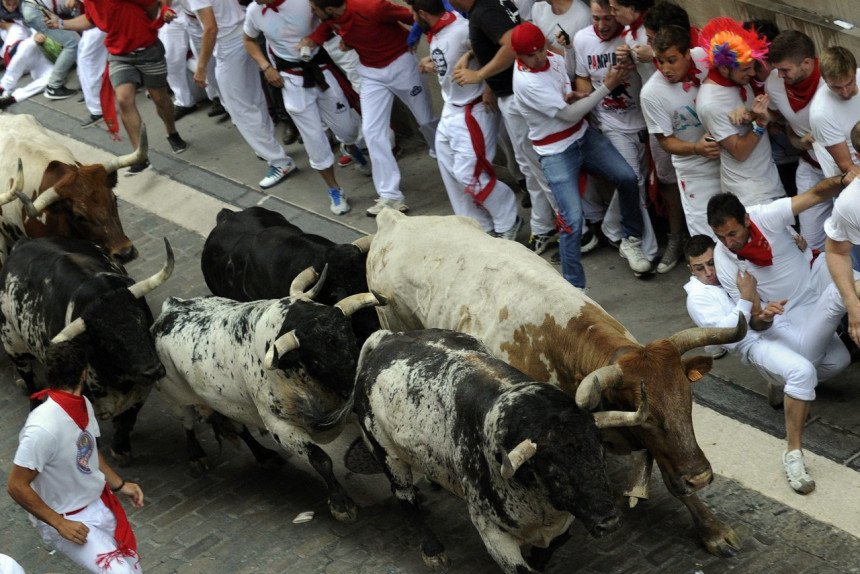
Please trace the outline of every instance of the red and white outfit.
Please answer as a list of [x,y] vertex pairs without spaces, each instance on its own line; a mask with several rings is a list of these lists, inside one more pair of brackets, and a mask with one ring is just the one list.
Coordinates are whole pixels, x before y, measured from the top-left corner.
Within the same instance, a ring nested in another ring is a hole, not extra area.
[[[1,50],[6,67],[5,72],[0,80],[0,85],[3,89],[5,94],[11,94],[15,101],[20,102],[43,91],[47,86],[54,65],[45,55],[33,38],[35,31],[20,23],[14,22],[9,27]],[[21,87],[15,88],[22,76],[29,73],[31,77],[31,81]]]
[[[723,191],[735,194],[747,208],[772,201],[785,196],[785,192],[772,156],[770,138],[765,135],[761,136],[747,159],[743,161],[736,160],[724,147],[721,152],[721,182]],[[719,143],[733,135],[743,137],[753,129],[750,124],[734,125],[729,118],[729,113],[743,105],[750,110],[755,97],[752,88],[748,85],[721,85],[711,82],[705,82],[700,86],[696,107],[699,117],[705,128]],[[710,74],[712,78],[719,73],[715,70]]]
[[[736,277],[741,267],[757,279],[757,290],[763,306],[768,302],[787,299],[784,314],[776,316],[772,327],[762,332],[763,338],[781,342],[816,365],[830,364],[837,372],[849,364],[850,358],[835,330],[847,310],[828,270],[824,253],[811,263],[811,251],[800,252],[788,227],[794,223],[790,198],[783,198],[766,205],[759,205],[746,209],[752,224],[750,240],[740,253],[742,261],[720,242],[716,245],[714,258],[719,280],[734,301],[739,299]],[[804,395],[799,389],[796,398],[803,400],[814,400],[814,388],[807,388]]]
[[413,19],[410,10],[385,0],[348,0],[345,13],[341,17],[324,20],[309,37],[318,45],[322,45],[334,34],[339,35],[347,45],[355,50],[359,58],[358,72],[362,78],[360,93],[362,113],[362,130],[373,166],[372,176],[377,193],[381,198],[403,201],[404,196],[400,188],[400,172],[393,154],[389,137],[389,128],[394,97],[398,98],[410,109],[431,151],[434,146],[436,122],[427,89],[418,71],[418,61],[406,46],[408,31],[401,24],[412,25]]
[[215,64],[215,74],[218,80],[222,103],[245,140],[259,157],[263,158],[270,166],[285,169],[293,162],[276,139],[275,128],[269,113],[259,76],[259,68],[246,51],[243,41],[243,24],[245,15],[241,6],[233,0],[189,0],[189,7],[195,12],[208,7],[212,8],[218,29],[214,51]]
[[[818,64],[816,59],[815,70],[804,83],[809,84],[804,93],[797,90],[798,86],[789,86],[779,75],[777,69],[771,72],[766,82],[766,91],[770,97],[770,108],[780,112],[799,138],[811,133],[810,114],[810,105],[814,95],[818,91],[828,89],[825,82],[818,72]],[[823,228],[824,222],[830,215],[832,208],[832,202],[825,202],[799,213],[800,229],[802,234],[811,248],[823,251],[826,237]],[[814,150],[802,151],[796,173],[796,185],[798,193],[806,192],[825,177]]]
[[556,35],[563,29],[572,40],[575,34],[585,28],[591,26],[591,15],[589,7],[585,2],[573,1],[567,11],[563,14],[555,14],[551,5],[547,2],[537,2],[531,9],[532,22],[539,27],[549,42],[550,46],[556,49],[563,50],[565,61],[565,68],[571,80],[575,79],[575,64],[574,51],[572,45],[566,49],[557,42]]
[[[695,68],[695,62],[705,54],[701,48],[693,48],[691,52],[692,60],[688,80],[676,83],[669,82],[660,71],[655,72],[643,87],[641,94],[641,104],[649,133],[675,137],[686,142],[698,142],[706,132],[696,110],[696,100],[700,85],[708,73]],[[690,235],[703,234],[713,236],[713,232],[707,221],[707,203],[711,197],[721,192],[720,177],[720,163],[718,159],[711,159],[698,155],[671,155],[681,193],[681,199]]]
[[159,30],[159,38],[165,48],[165,56],[167,67],[167,79],[174,97],[174,106],[193,107],[197,102],[195,87],[190,77],[187,63],[189,47],[189,38],[187,30],[188,14],[179,0],[174,0],[171,9],[176,12],[176,17],[170,22],[162,26]]
[[[514,193],[508,185],[497,179],[492,163],[495,153],[500,118],[497,114],[486,111],[481,99],[486,83],[459,85],[451,79],[454,66],[461,56],[471,49],[467,20],[453,12],[447,12],[428,33],[430,55],[436,66],[444,104],[436,134],[435,146],[440,172],[455,214],[471,217],[477,220],[486,232],[505,232],[514,226],[518,214]],[[478,63],[472,60],[469,67],[476,69]]]
[[[844,142],[847,146],[854,164],[860,164],[860,160],[857,156],[851,142],[850,134],[854,125],[860,118],[860,95],[855,95],[850,100],[845,100],[826,87],[817,91],[810,105],[810,123],[814,140],[813,149],[820,164],[825,177],[839,175],[841,171],[826,148]],[[860,86],[860,68],[858,68],[856,77],[858,86]]]
[[[335,159],[324,128],[329,127],[339,140],[351,145],[358,141],[361,121],[357,111],[351,107],[335,72],[328,63],[319,65],[323,79],[328,86],[325,90],[317,83],[311,87],[303,87],[306,80],[301,67],[281,71],[276,59],[275,65],[285,83],[281,91],[285,107],[300,132],[312,169],[322,170],[332,166]],[[264,35],[270,53],[285,63],[298,65],[301,59],[297,46],[319,23],[307,2],[288,2],[274,3],[264,6],[252,2],[247,8],[244,23],[244,34],[252,38]],[[316,48],[312,54],[315,58],[322,48]],[[343,82],[347,83],[346,77],[340,76]]]
[[77,73],[85,103],[90,115],[102,115],[102,109],[100,99],[101,86],[108,55],[107,49],[105,45],[106,33],[95,26],[82,32],[77,51]]
[[[38,472],[31,486],[44,502],[53,510],[69,519],[81,522],[89,528],[86,544],[80,545],[62,538],[53,527],[31,516],[31,521],[40,533],[45,543],[61,551],[77,564],[91,572],[110,574],[137,574],[141,572],[137,557],[114,554],[118,545],[115,535],[118,519],[104,503],[102,497],[114,495],[105,492],[106,484],[105,477],[99,466],[96,438],[100,436],[99,428],[89,400],[79,396],[84,402],[88,417],[82,429],[60,404],[49,398],[30,413],[24,427],[19,434],[19,445],[14,458],[14,464]],[[108,568],[103,569],[98,563],[104,555],[112,555]]]
[[[594,108],[593,115],[599,123],[599,129],[610,141],[633,169],[639,181],[641,209],[643,218],[642,251],[650,261],[656,257],[658,246],[646,205],[647,199],[645,181],[647,170],[646,145],[639,137],[646,132],[646,126],[639,102],[642,83],[638,74],[631,74],[628,79],[609,94]],[[609,40],[601,39],[594,27],[590,26],[576,33],[573,40],[576,63],[576,76],[590,79],[593,89],[600,87],[608,69],[617,64],[615,49],[626,41],[620,34]],[[602,231],[612,241],[617,242],[623,239],[620,208],[615,192],[603,218]],[[584,203],[595,202],[586,195]]]

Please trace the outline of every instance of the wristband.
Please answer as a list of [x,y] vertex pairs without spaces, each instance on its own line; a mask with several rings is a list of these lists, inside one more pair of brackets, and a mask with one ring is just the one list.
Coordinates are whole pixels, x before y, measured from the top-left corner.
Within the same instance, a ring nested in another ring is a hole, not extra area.
[[272,66],[270,63],[266,68],[262,70],[263,71],[261,72],[265,74],[268,70],[272,68]]
[[63,29],[64,27],[64,21],[62,18],[58,18],[58,29]]
[[762,136],[764,135],[766,131],[766,127],[761,126],[754,120],[752,123],[752,130],[755,135]]
[[122,480],[121,484],[118,487],[114,488],[110,488],[111,492],[115,493],[119,491],[125,486],[126,482],[127,481]]

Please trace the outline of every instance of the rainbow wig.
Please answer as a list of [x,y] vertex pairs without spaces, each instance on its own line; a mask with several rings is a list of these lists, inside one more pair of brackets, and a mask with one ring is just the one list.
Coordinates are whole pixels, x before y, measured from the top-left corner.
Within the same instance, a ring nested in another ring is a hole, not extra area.
[[747,30],[740,24],[729,18],[722,17],[711,20],[700,32],[700,46],[707,52],[707,57],[700,60],[712,69],[722,66],[735,69],[756,59],[765,65],[764,59],[768,52],[768,42],[759,36],[755,30]]

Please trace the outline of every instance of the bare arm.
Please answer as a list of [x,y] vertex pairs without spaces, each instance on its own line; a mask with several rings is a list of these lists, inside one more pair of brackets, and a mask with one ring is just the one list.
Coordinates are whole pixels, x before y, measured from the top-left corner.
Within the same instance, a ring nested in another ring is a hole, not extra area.
[[853,276],[852,262],[850,256],[852,245],[850,241],[836,241],[828,237],[826,241],[826,261],[833,280],[842,297],[848,313],[849,325],[849,334],[854,342],[860,345],[860,301],[858,297]]
[[[752,130],[742,136],[734,134],[720,141],[719,144],[738,161],[746,161],[762,137],[768,137],[766,132],[762,135],[758,135]],[[769,103],[769,96],[765,95],[756,97],[751,110],[750,114],[760,127],[766,128],[769,122],[769,113],[767,107]]]
[[576,76],[575,85],[575,90],[579,92],[585,93],[589,93],[593,90],[593,86],[590,78],[581,76]]
[[144,496],[142,490],[138,484],[122,480],[119,476],[109,464],[100,451],[98,451],[99,461],[99,466],[105,476],[106,482],[109,488],[114,491],[127,497],[131,503],[133,507],[138,508],[142,507],[144,502]]
[[32,483],[38,475],[38,471],[19,466],[13,464],[8,481],[7,490],[11,498],[32,515],[56,529],[63,538],[80,545],[85,544],[89,530],[87,526],[80,522],[68,520],[50,508],[32,487]]
[[854,179],[855,173],[852,171],[843,176],[835,176],[821,180],[812,188],[791,198],[792,213],[796,215],[803,211],[833,198],[837,196],[842,189]]
[[284,80],[265,55],[255,39],[243,33],[243,43],[246,50],[262,71],[267,82],[273,86],[278,88],[282,88],[284,84]]
[[720,147],[718,143],[706,140],[707,134],[695,142],[686,142],[673,135],[668,136],[661,134],[655,134],[658,142],[664,150],[673,155],[700,155],[712,159],[720,158]]
[[194,76],[195,83],[198,87],[203,88],[207,86],[206,77],[206,72],[208,64],[213,54],[217,36],[218,28],[214,15],[214,11],[212,7],[204,7],[196,12],[199,20],[203,28],[202,38],[200,51],[198,57],[198,64]]
[[516,55],[511,46],[510,40],[512,35],[513,29],[509,29],[499,40],[499,48],[493,58],[478,70],[473,70],[466,68],[455,69],[452,79],[461,85],[468,84],[476,84],[505,70],[513,64],[516,58]]
[[48,29],[63,29],[73,31],[82,31],[90,29],[94,27],[93,23],[89,21],[85,15],[80,15],[74,18],[62,20],[57,16],[52,14],[51,20],[45,19],[45,24]]
[[825,147],[836,163],[841,172],[846,172],[855,165],[851,157],[851,153],[846,142],[840,142],[840,143]]

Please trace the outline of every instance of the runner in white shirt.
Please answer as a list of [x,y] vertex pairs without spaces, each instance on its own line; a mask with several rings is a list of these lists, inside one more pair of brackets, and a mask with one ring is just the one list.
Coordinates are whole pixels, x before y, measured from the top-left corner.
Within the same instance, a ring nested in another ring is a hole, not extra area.
[[[796,175],[796,187],[799,191],[810,189],[825,176],[813,150],[810,117],[810,104],[818,89],[826,89],[824,80],[821,76],[814,43],[807,35],[795,30],[787,30],[776,37],[769,47],[769,59],[773,67],[765,86],[770,99],[769,108],[773,114],[784,118],[797,141],[792,143],[803,147]],[[825,202],[799,214],[801,232],[812,249],[824,250],[825,236],[823,228],[824,222],[829,216],[832,208],[832,202]]]
[[[361,118],[355,108],[358,98],[343,73],[337,69],[326,51],[320,47],[310,50],[309,58],[304,62],[298,48],[299,42],[320,24],[307,2],[286,2],[282,0],[256,0],[247,7],[244,24],[244,43],[247,51],[260,68],[265,70],[265,78],[274,87],[280,87],[285,108],[301,134],[311,167],[319,172],[327,186],[330,200],[330,212],[341,216],[351,210],[347,198],[336,179],[333,168],[335,158],[324,130],[327,125],[337,138],[351,147],[358,158],[366,160],[358,149],[352,148],[359,139]],[[262,33],[266,40],[270,55],[264,53],[255,39]],[[354,98],[351,103],[345,94],[344,85]]]
[[[488,112],[481,99],[486,86],[484,82],[460,85],[452,80],[454,65],[471,48],[468,21],[456,13],[445,9],[441,0],[413,0],[409,3],[416,22],[427,33],[430,55],[422,60],[419,69],[423,72],[432,72],[438,75],[444,105],[436,132],[435,146],[440,172],[455,214],[475,218],[486,232],[513,241],[524,222],[517,214],[517,206],[513,190],[505,183],[497,179],[492,163],[494,157],[500,119],[498,113]],[[478,63],[472,60],[470,67],[475,70]]]
[[854,55],[848,50],[839,46],[824,49],[820,58],[820,72],[828,88],[818,90],[810,105],[810,123],[814,140],[813,147],[825,176],[832,176],[846,171],[854,164],[860,164],[856,154],[857,150],[850,144],[850,131],[854,124],[860,117],[860,73]]
[[[755,97],[748,83],[754,74],[754,60],[764,58],[767,44],[754,32],[745,30],[736,22],[728,18],[716,18],[708,23],[701,32],[701,45],[708,47],[706,66],[709,70],[707,79],[700,88],[697,103],[697,111],[705,129],[711,133],[722,147],[721,164],[722,190],[736,194],[747,207],[770,202],[785,195],[771,152],[770,140],[767,134],[769,96],[765,95]],[[713,37],[720,35],[719,43]]]
[[267,189],[281,182],[296,169],[294,162],[285,152],[277,140],[274,125],[271,119],[259,78],[260,67],[255,64],[244,47],[243,34],[244,10],[235,0],[188,0],[189,8],[194,11],[203,28],[203,39],[194,80],[198,87],[205,88],[207,84],[207,66],[213,54],[216,62],[215,70],[223,104],[245,140],[257,155],[269,164],[269,172],[258,184],[262,189]]
[[[840,195],[834,203],[831,217],[825,221],[827,263],[832,277],[840,292],[848,312],[848,333],[856,344],[860,345],[860,298],[854,288],[854,274],[851,253],[853,247],[860,244],[860,180],[855,179]],[[856,145],[860,145],[860,122],[857,122],[852,133],[852,140]]]
[[[638,74],[631,74],[623,84],[617,87],[592,110],[601,130],[636,173],[640,190],[640,208],[643,220],[642,251],[650,261],[656,257],[658,246],[646,207],[646,196],[645,177],[647,173],[646,148],[647,132],[639,101],[640,92],[642,84]],[[589,93],[599,88],[608,69],[618,64],[616,48],[625,41],[621,36],[622,28],[612,15],[608,0],[591,0],[592,26],[582,30],[574,36],[574,48],[576,60],[576,92]],[[602,230],[611,241],[619,241],[624,237],[617,197],[614,193],[603,221]]]
[[708,135],[696,111],[696,100],[700,86],[707,73],[697,68],[695,63],[704,57],[704,50],[698,47],[690,50],[690,37],[687,30],[672,25],[661,29],[654,38],[653,46],[662,70],[655,72],[642,89],[641,97],[644,116],[650,132],[664,149],[670,153],[682,192],[681,201],[690,236],[701,234],[713,235],[706,217],[708,199],[721,191],[720,184],[720,147],[716,142],[705,139]]
[[576,33],[585,28],[591,26],[591,14],[588,4],[583,0],[539,0],[532,8],[532,22],[539,27],[548,41],[548,48],[553,51],[565,57],[565,68],[572,81],[575,77],[575,60],[572,39]]

